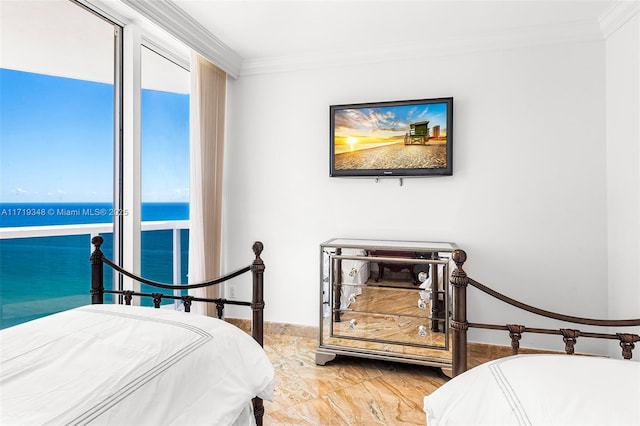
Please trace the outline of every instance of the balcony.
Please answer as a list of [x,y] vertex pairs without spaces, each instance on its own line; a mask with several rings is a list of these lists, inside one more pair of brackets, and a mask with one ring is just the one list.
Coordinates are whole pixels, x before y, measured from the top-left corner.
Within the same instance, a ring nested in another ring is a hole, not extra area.
[[[4,251],[1,263],[3,282],[0,291],[0,329],[53,313],[90,303],[90,268],[89,257],[93,248],[90,243],[92,236],[101,235],[106,238],[103,250],[106,256],[111,256],[111,237],[114,227],[109,223],[12,227],[0,228],[0,250]],[[163,221],[145,221],[141,222],[142,238],[142,253],[141,260],[143,273],[155,280],[177,284],[186,281],[183,271],[187,258],[186,254],[188,233],[189,220],[167,220]],[[112,277],[105,273],[105,287],[112,286]]]

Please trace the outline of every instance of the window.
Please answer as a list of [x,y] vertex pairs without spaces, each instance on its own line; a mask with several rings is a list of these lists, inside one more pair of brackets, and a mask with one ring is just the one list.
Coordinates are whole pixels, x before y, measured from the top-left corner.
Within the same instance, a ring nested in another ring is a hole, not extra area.
[[[90,266],[88,261],[91,235],[101,234],[105,240],[102,250],[111,259],[114,255],[114,225],[119,236],[122,225],[114,216],[122,188],[131,188],[135,184],[121,179],[115,165],[121,162],[120,135],[123,97],[120,85],[123,61],[134,62],[134,58],[122,58],[122,27],[69,0],[51,0],[46,2],[3,2],[1,15],[0,96],[1,144],[0,163],[0,327],[5,327],[69,308],[89,303]],[[144,275],[162,282],[186,282],[188,240],[189,118],[189,71],[166,58],[172,56],[146,37],[141,42],[154,48],[142,48],[143,85],[141,98],[142,166],[142,239],[141,268]],[[112,275],[105,273],[105,288],[111,288]]]
[[[62,310],[86,304],[89,278],[88,253],[91,233],[105,232],[105,239],[109,241],[112,219],[109,212],[113,195],[114,98],[114,30],[118,27],[69,1],[56,0],[47,2],[5,2],[2,6],[2,49],[0,107],[1,134],[0,179],[0,224],[2,235],[0,242],[0,326],[4,327]],[[82,224],[83,234],[69,231],[68,224]],[[18,227],[30,227],[27,232],[16,232]]]
[[[142,166],[141,178],[142,186],[142,212],[143,230],[141,238],[141,269],[143,277],[166,283],[187,283],[186,273],[188,262],[188,231],[186,223],[189,217],[189,71],[185,69],[145,46],[142,50],[142,87],[141,112],[142,144],[141,148]],[[144,224],[153,221],[169,221],[168,229],[144,231]]]

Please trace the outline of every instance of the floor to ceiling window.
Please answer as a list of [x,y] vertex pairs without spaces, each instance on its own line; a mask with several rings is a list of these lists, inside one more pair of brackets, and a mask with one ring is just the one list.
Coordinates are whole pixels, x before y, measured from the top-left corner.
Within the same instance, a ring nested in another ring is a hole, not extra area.
[[[116,76],[119,71],[118,37],[123,36],[120,27],[70,0],[50,0],[39,2],[10,1],[2,4],[0,72],[0,214],[0,329],[52,313],[89,303],[89,256],[91,235],[104,236],[103,252],[110,258],[113,253],[114,215],[120,214],[114,203],[115,194],[131,183],[119,178],[116,165],[121,161],[119,121],[119,91]],[[189,73],[184,64],[180,66],[155,52],[163,50],[154,44],[155,49],[142,48],[141,130],[142,134],[141,266],[142,274],[161,282],[186,282],[188,238]],[[111,288],[112,275],[105,272],[105,288]]]
[[[4,2],[2,6],[0,84],[0,222],[2,234],[0,241],[0,326],[5,327],[34,318],[87,303],[87,288],[89,280],[88,255],[90,235],[103,232],[108,242],[112,218],[109,213],[113,196],[114,97],[114,25],[67,0],[52,0],[45,2]],[[70,224],[81,224],[84,234],[69,231]]]
[[167,221],[172,224],[169,229],[151,230],[143,232],[141,238],[141,269],[143,277],[167,283],[187,283],[186,275],[188,262],[188,231],[183,222],[189,219],[189,96],[190,76],[188,70],[149,48],[143,47],[142,51],[141,148],[141,187],[142,222]]

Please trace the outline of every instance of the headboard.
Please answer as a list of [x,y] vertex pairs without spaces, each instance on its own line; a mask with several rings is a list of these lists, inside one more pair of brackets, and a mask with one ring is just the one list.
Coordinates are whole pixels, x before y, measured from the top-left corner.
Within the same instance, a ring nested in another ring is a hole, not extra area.
[[[216,279],[201,283],[181,285],[160,283],[144,278],[125,270],[106,258],[101,250],[101,246],[105,240],[100,236],[94,236],[91,241],[95,248],[90,257],[91,267],[91,292],[92,304],[104,304],[104,294],[111,294],[119,296],[125,304],[130,305],[134,296],[153,298],[154,307],[159,309],[163,299],[182,300],[185,312],[190,312],[192,302],[215,303],[218,318],[222,319],[225,305],[234,305],[249,306],[252,310],[252,323],[251,332],[252,336],[260,345],[264,347],[264,305],[263,292],[264,282],[263,277],[265,268],[264,263],[260,256],[263,250],[263,244],[259,241],[255,242],[252,247],[255,257],[251,265],[246,266]],[[157,288],[171,290],[188,290],[218,285],[248,272],[252,273],[252,301],[229,300],[222,298],[204,298],[187,295],[164,294],[159,292],[146,293],[120,289],[104,289],[104,268],[105,264],[115,271],[136,281]],[[257,424],[261,425],[264,412],[263,401],[257,397],[253,399],[254,412]]]
[[453,376],[457,375],[467,370],[467,329],[474,328],[507,331],[511,340],[512,354],[518,354],[520,340],[524,332],[562,336],[567,354],[573,355],[578,337],[618,340],[622,351],[623,358],[628,360],[632,358],[632,352],[636,343],[640,341],[640,335],[631,333],[599,333],[582,331],[578,329],[568,328],[553,329],[528,327],[523,325],[510,323],[502,324],[488,324],[467,322],[467,287],[471,286],[510,305],[537,315],[574,324],[578,324],[610,328],[640,326],[640,319],[614,320],[607,320],[577,317],[544,310],[521,302],[506,296],[470,278],[463,269],[463,265],[467,258],[467,254],[463,250],[457,249],[452,252],[452,258],[456,266],[451,275],[450,281],[453,288],[453,296],[454,304],[451,325],[453,333]]

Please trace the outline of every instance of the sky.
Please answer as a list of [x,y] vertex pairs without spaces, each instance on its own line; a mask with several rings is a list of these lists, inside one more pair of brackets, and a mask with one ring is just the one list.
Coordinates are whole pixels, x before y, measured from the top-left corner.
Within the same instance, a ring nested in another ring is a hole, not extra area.
[[[113,184],[113,87],[107,84],[4,69],[0,69],[0,202],[112,202]],[[142,92],[142,200],[155,202],[188,201],[189,173],[189,95],[147,90]]]
[[441,132],[446,132],[447,125],[446,120],[446,103],[425,104],[425,103],[409,105],[353,108],[337,109],[335,115],[335,144],[354,142],[361,143],[380,142],[390,138],[402,136],[409,131],[409,124],[426,120],[430,121],[429,125],[430,129],[437,125],[441,126]]

